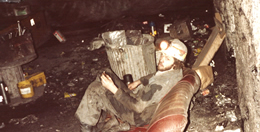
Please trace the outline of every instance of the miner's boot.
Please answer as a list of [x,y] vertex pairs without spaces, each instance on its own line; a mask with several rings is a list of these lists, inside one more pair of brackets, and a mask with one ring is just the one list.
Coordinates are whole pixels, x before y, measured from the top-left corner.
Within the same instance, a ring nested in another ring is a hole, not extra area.
[[112,116],[105,124],[102,129],[102,132],[106,132],[111,128],[115,126],[118,126],[119,124],[118,120],[117,119],[113,114]]

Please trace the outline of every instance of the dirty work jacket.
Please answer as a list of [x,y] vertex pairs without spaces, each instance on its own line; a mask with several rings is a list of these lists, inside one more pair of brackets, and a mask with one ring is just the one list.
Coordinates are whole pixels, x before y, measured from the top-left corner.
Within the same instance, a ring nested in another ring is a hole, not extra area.
[[[132,95],[119,88],[117,92],[114,94],[114,98],[123,105],[123,109],[122,106],[117,106],[113,105],[116,110],[122,111],[122,109],[126,110],[131,113],[130,111],[134,112],[133,116],[135,117],[131,118],[134,120],[136,126],[141,126],[145,124],[148,124],[151,119],[156,107],[159,102],[171,89],[178,81],[182,79],[183,75],[183,73],[181,69],[177,69],[179,70],[175,70],[163,71],[165,72],[158,71],[154,74],[153,74],[143,77],[140,79],[142,83],[145,87],[144,87],[138,91],[138,94],[134,95]],[[129,116],[128,119],[129,121]]]

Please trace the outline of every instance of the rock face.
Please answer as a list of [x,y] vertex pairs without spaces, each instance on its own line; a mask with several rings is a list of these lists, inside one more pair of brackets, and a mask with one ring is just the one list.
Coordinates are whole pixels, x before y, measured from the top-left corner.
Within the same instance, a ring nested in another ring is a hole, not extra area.
[[[47,19],[51,21],[52,25],[58,26],[63,25],[76,24],[84,22],[89,22],[112,19],[117,18],[124,15],[151,14],[157,13],[161,11],[165,11],[165,9],[170,9],[174,7],[180,6],[179,3],[180,2],[184,0],[144,0],[141,2],[137,0],[126,1],[110,0],[102,1],[104,0],[78,0],[74,1],[52,1],[47,4],[46,4]],[[79,21],[76,23],[74,22]]]
[[259,109],[260,105],[259,103],[260,99],[260,52],[259,48],[260,44],[260,7],[260,1],[250,0],[245,1],[241,0],[214,0],[214,4],[217,12],[221,14],[227,35],[226,39],[226,43],[230,50],[234,50],[233,55],[236,59],[236,68],[237,78],[239,90],[238,89],[239,97],[239,103],[243,120],[244,120],[244,132],[255,131],[260,131],[260,113]]

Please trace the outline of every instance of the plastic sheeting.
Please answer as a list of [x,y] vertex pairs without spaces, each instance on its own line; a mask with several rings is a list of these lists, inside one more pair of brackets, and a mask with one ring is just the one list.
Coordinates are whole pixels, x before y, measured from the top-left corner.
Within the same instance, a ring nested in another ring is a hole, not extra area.
[[105,42],[107,47],[114,48],[123,46],[128,45],[139,45],[149,43],[147,42],[153,43],[154,39],[153,37],[147,34],[141,34],[141,31],[139,30],[120,30],[118,31],[114,31],[106,32],[102,34],[102,38],[103,38]]
[[93,22],[103,20],[113,19],[125,15],[135,15],[133,16],[142,15],[153,14],[172,9],[178,8],[179,4],[186,0],[128,0],[76,0],[72,1],[64,0],[53,0],[46,5],[47,17],[51,22],[53,26],[61,26],[79,23],[89,22]]

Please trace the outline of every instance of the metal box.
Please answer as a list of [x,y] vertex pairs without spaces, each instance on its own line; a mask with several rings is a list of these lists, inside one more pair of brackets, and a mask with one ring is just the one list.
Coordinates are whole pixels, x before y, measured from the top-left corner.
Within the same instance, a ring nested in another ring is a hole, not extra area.
[[173,38],[177,38],[181,40],[188,40],[192,38],[192,32],[190,23],[189,18],[187,18],[183,20],[178,20],[173,23],[174,24],[170,26],[170,36]]
[[[111,68],[120,79],[123,80],[123,76],[127,74],[131,74],[133,78],[134,81],[140,79],[140,77],[142,77],[152,73],[156,72],[155,50],[155,47],[153,41],[154,40],[152,36],[144,34],[143,37],[147,37],[146,41],[143,43],[138,44],[140,45],[130,45],[126,44],[124,45],[110,46],[106,46],[106,50]],[[139,86],[134,92],[140,88],[143,86]]]

